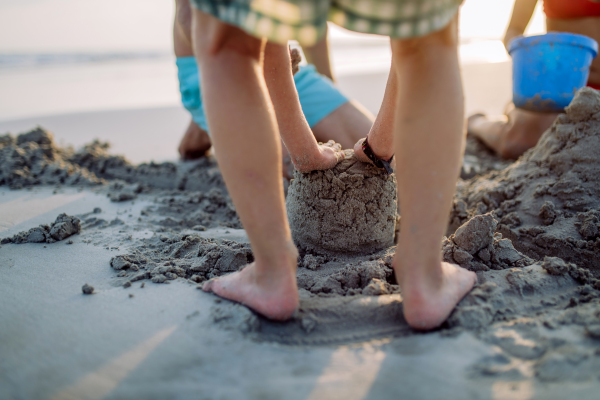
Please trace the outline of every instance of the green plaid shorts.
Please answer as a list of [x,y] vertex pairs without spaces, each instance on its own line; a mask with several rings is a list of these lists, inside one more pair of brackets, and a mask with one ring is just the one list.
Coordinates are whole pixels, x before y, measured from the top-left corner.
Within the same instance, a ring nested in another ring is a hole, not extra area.
[[325,33],[327,20],[345,28],[357,32],[383,35],[395,38],[409,38],[423,36],[441,29],[447,25],[456,14],[463,0],[190,0],[191,4],[199,10],[212,15],[226,23],[233,25],[256,37],[266,38],[272,42],[285,43],[289,40],[297,40],[301,45],[311,46]]

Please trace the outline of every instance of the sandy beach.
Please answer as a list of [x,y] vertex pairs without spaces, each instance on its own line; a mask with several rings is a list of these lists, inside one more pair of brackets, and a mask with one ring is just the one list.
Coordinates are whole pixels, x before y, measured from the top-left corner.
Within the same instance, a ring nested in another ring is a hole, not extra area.
[[[173,46],[174,3],[155,0],[87,0],[8,0],[0,8],[0,399],[188,399],[309,400],[462,399],[519,400],[544,399],[598,399],[600,385],[600,92],[584,88],[533,148],[516,161],[499,158],[472,136],[467,137],[462,166],[440,250],[443,260],[473,272],[478,281],[441,326],[427,333],[411,328],[405,318],[402,293],[392,264],[402,219],[396,193],[396,175],[359,161],[348,148],[334,168],[283,177],[287,217],[298,256],[296,277],[300,302],[292,317],[284,322],[270,320],[244,306],[200,290],[207,281],[239,270],[256,259],[214,156],[182,162],[176,148],[191,118],[181,104]],[[475,113],[501,115],[512,96],[511,61],[501,41],[514,0],[466,0],[461,9],[458,52],[465,97],[465,118]],[[354,34],[330,24],[328,34],[332,68],[338,89],[376,115],[381,105],[392,58],[388,39],[379,36]],[[545,18],[539,1],[525,35],[545,33]],[[431,109],[431,118],[439,118],[440,110]]]
[[[184,111],[177,107],[71,114],[1,122],[0,130],[15,135],[2,137],[0,208],[1,267],[0,397],[42,399],[200,398],[245,399],[386,399],[390,398],[527,399],[596,398],[600,379],[598,230],[598,161],[590,155],[600,147],[599,98],[588,96],[545,135],[539,146],[516,163],[501,162],[470,139],[462,179],[459,183],[447,239],[442,248],[445,259],[477,272],[479,283],[442,328],[426,334],[411,330],[402,317],[402,298],[390,268],[394,247],[343,255],[304,250],[299,261],[298,282],[301,289],[301,308],[289,323],[271,322],[245,308],[196,289],[206,279],[236,270],[252,259],[252,253],[214,159],[185,163],[176,161],[176,143],[188,120]],[[499,113],[510,98],[510,65],[498,64],[464,65],[467,112]],[[375,113],[381,101],[384,72],[340,77],[340,87]],[[95,137],[112,142],[112,149],[90,143]],[[93,286],[93,295],[82,294],[84,283]],[[55,133],[54,138],[42,129],[28,132],[38,124]],[[580,165],[570,173],[557,165]],[[141,164],[150,160],[175,162]]]

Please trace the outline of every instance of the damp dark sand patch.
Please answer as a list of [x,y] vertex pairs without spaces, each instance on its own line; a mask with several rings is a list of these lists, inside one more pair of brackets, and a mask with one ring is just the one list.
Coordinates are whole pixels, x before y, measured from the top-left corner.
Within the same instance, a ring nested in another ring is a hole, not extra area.
[[296,171],[288,189],[286,204],[293,240],[300,249],[322,254],[370,254],[389,247],[393,244],[397,210],[395,174],[387,175],[384,171],[369,164],[358,161],[351,150],[346,153],[346,159],[330,170],[301,173]]
[[332,297],[326,298],[312,297],[301,291],[300,298],[300,309],[290,321],[284,322],[271,321],[255,314],[243,306],[225,301],[221,301],[211,309],[212,320],[224,329],[240,331],[252,339],[280,343],[288,345],[324,345],[367,341],[378,338],[406,336],[414,333],[403,318],[401,295]]
[[494,172],[459,183],[450,222],[449,234],[454,232],[460,225],[474,216],[491,212],[498,221],[497,231],[512,242],[516,249],[534,259],[540,259],[544,256],[556,256],[590,270],[595,276],[600,276],[600,156],[600,92],[584,87],[577,94],[565,114],[561,114],[549,130],[544,133],[537,146],[527,152],[516,162],[504,170]]

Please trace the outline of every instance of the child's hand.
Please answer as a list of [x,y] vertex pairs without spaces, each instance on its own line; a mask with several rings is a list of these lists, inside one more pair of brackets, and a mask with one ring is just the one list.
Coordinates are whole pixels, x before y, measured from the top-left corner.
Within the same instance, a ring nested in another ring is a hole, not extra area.
[[314,156],[306,156],[301,158],[297,158],[294,163],[297,170],[304,173],[316,170],[324,170],[333,168],[341,161],[345,158],[344,152],[341,149],[341,145],[331,140],[326,143],[318,145],[318,153]]

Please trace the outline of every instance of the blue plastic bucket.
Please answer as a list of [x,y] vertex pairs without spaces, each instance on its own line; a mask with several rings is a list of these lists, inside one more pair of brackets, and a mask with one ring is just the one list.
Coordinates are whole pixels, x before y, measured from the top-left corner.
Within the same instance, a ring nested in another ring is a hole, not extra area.
[[513,60],[513,101],[516,107],[533,111],[548,112],[560,112],[570,103],[577,91],[586,85],[591,63],[598,53],[598,42],[586,36],[568,33],[558,33],[554,32],[543,35],[516,38],[510,42],[508,50]]

